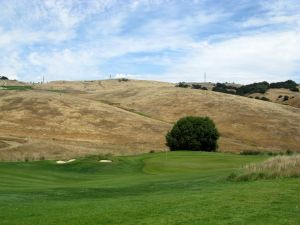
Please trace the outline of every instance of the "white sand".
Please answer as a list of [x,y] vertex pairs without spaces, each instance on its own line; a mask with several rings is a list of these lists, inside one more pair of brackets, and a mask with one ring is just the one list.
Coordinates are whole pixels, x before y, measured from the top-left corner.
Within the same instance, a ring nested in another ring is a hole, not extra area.
[[63,161],[61,160],[55,162],[58,164],[64,164],[73,162],[77,159],[71,159],[67,161]]
[[111,160],[101,160],[98,162],[103,163],[111,163],[113,161]]

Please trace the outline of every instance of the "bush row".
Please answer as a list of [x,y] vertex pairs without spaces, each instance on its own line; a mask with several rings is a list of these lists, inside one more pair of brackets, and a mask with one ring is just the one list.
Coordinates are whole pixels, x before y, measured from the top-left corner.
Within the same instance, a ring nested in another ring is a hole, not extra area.
[[248,94],[257,93],[265,93],[268,89],[275,88],[283,88],[288,89],[295,92],[299,92],[298,85],[297,83],[291,80],[284,81],[286,82],[269,83],[265,81],[246,85],[244,85],[240,87],[231,86],[223,83],[217,83],[213,89],[211,90],[224,93],[241,95],[243,96]]

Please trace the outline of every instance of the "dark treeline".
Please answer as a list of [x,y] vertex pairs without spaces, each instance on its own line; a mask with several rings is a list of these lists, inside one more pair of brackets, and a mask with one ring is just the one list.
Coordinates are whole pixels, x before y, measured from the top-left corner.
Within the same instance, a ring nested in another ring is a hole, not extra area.
[[291,80],[288,80],[284,82],[270,83],[269,83],[265,81],[251,84],[245,85],[238,87],[231,86],[223,83],[217,83],[213,89],[212,90],[214,91],[232,94],[243,95],[251,94],[256,93],[265,93],[268,89],[275,88],[283,88],[288,89],[292,91],[299,92],[298,85],[297,83]]
[[[261,82],[254,83],[246,85],[238,86],[234,86],[228,83],[216,83],[212,90],[218,92],[240,95],[242,96],[255,93],[260,93],[264,94],[268,89],[277,88],[281,88],[288,89],[295,92],[299,92],[298,84],[295,82],[291,80],[286,80],[288,81],[281,82],[269,83],[265,81]],[[208,89],[200,84],[196,84],[196,83],[192,84],[184,82],[179,82],[175,87],[188,88],[207,90]]]
[[297,83],[291,80],[288,80],[284,82],[271,83],[270,86],[270,88],[284,88],[289,89],[293,91],[292,89],[293,89],[297,88],[298,90],[297,85],[298,87]]
[[237,89],[237,90],[236,94],[241,95],[256,93],[265,93],[270,87],[269,83],[264,81],[265,82],[260,82],[247,85],[244,85]]

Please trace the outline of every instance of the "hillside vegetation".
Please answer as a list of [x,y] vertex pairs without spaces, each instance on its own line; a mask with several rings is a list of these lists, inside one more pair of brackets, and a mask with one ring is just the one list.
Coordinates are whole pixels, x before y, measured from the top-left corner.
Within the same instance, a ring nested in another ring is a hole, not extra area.
[[[215,83],[217,84],[211,83],[193,83],[179,82],[176,87],[197,89],[210,90],[223,93],[243,96],[253,98],[260,100],[268,101],[282,104],[289,105],[295,107],[300,108],[300,92],[299,94],[300,87],[297,83],[291,80],[288,80],[284,82],[269,83],[265,81],[263,82],[254,83],[245,85],[241,85],[233,83]],[[280,94],[275,95],[279,92]]]
[[0,148],[0,158],[6,160],[16,160],[48,158],[60,159],[98,153],[129,154],[135,154],[152,150],[163,151],[167,149],[165,145],[165,136],[175,121],[184,116],[208,116],[214,120],[221,135],[219,143],[219,150],[232,152],[248,150],[273,151],[300,151],[300,109],[264,101],[237,96],[203,90],[177,88],[171,83],[148,81],[124,80],[107,80],[103,81],[89,81],[73,82],[59,81],[36,85],[32,85],[33,90],[0,90],[0,102],[1,120],[0,135],[1,141],[9,145],[9,147]]
[[265,97],[266,98],[270,101],[276,103],[278,103],[291,106],[293,107],[300,108],[300,92],[295,92],[288,89],[285,89],[282,88],[278,89],[270,89],[268,90],[264,93],[255,93],[248,96],[249,97],[261,99]]

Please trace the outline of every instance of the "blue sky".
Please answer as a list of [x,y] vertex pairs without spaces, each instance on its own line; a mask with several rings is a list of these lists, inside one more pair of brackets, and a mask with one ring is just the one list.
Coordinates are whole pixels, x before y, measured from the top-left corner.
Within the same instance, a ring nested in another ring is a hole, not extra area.
[[270,81],[278,81],[293,79],[300,82],[300,0],[219,0],[60,0],[0,0],[0,74],[9,76],[10,78],[28,81],[40,81],[43,75],[48,80],[83,80],[108,78],[110,74],[114,77],[124,77],[177,82],[182,81],[203,81],[203,73],[207,73],[207,81],[216,82],[216,81],[246,83],[265,80]]

